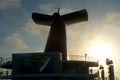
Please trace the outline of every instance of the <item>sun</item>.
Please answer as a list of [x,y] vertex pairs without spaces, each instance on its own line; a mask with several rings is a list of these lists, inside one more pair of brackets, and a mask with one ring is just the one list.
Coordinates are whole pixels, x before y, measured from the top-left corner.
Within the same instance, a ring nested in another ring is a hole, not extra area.
[[111,47],[113,46],[109,44],[109,43],[101,41],[97,41],[93,43],[91,43],[93,44],[89,46],[88,51],[88,52],[90,55],[99,59],[99,63],[101,64],[105,64],[105,62],[106,58],[107,58],[111,57],[114,51],[113,47]]

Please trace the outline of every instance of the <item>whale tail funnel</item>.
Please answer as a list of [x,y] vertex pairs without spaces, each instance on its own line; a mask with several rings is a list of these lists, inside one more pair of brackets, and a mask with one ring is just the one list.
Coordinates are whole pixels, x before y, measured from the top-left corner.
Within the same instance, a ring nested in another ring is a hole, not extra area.
[[65,24],[69,24],[68,25],[80,22],[87,21],[88,19],[88,15],[86,10],[85,9],[71,13],[63,15],[59,15],[59,10],[52,15],[47,15],[43,14],[35,13],[32,14],[32,19],[33,19],[35,23],[44,25],[51,26],[51,27],[48,38],[45,49],[45,52],[62,52],[62,56],[63,60],[67,60],[67,50],[66,35],[66,31]]

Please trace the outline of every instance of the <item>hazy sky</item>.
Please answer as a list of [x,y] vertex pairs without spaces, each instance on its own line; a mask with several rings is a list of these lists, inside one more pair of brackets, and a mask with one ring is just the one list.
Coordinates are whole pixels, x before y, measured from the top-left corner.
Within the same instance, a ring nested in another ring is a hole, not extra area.
[[[120,5],[120,0],[0,0],[0,56],[7,57],[11,56],[12,53],[29,52],[43,52],[46,42],[48,34],[50,28],[49,26],[37,25],[32,21],[31,14],[34,12],[43,13],[51,15],[56,11],[57,11],[59,7],[61,8],[60,13],[61,15],[67,13],[83,9],[87,9],[89,18],[88,22],[81,23],[73,25],[66,27],[67,29],[67,49],[69,54],[79,54],[84,55],[84,51],[85,53],[86,51],[89,56],[89,51],[87,51],[88,47],[96,41],[101,41],[109,44],[113,46],[114,52],[112,55],[107,55],[114,61],[115,67],[115,72],[117,76],[120,76],[120,70],[119,72],[120,64],[120,37],[120,8],[119,3]],[[95,53],[99,55],[101,53]]]

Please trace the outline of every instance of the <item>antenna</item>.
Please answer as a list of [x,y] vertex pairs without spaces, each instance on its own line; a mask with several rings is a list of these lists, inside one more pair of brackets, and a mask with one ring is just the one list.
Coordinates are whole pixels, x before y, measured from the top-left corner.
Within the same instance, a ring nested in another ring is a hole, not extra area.
[[58,8],[58,14],[60,12],[60,8]]

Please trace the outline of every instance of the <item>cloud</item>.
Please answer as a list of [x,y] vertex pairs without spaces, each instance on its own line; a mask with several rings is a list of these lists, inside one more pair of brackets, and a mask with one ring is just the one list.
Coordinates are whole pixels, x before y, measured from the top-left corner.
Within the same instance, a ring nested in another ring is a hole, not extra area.
[[80,24],[73,25],[67,28],[67,34],[68,48],[70,50],[69,52],[68,50],[69,54],[73,54],[73,50],[75,54],[82,52],[84,51],[82,50],[85,50],[87,45],[88,45],[90,41],[92,41],[95,37],[95,33],[94,35],[93,30],[89,29],[92,27],[89,26],[88,28],[88,24],[83,23],[85,24],[80,23]]
[[20,34],[14,33],[5,37],[5,41],[7,45],[17,50],[19,50],[23,49],[28,48],[27,44],[25,43],[22,37],[23,36],[18,35]]
[[39,9],[44,11],[48,13],[51,13],[51,11],[54,11],[54,5],[52,3],[48,3],[46,4],[40,4],[38,7]]
[[40,32],[38,28],[39,28],[38,25],[36,25],[30,18],[26,23],[23,29],[24,29],[24,31],[28,32],[30,34],[35,36],[36,35],[40,34]]
[[20,7],[20,4],[21,0],[0,0],[0,10],[11,8],[15,8]]
[[66,14],[72,12],[72,9],[70,8],[61,8],[60,10],[60,14]]
[[22,30],[28,33],[28,34],[32,36],[35,36],[40,37],[38,36],[46,37],[48,34],[50,26],[49,28],[49,26],[39,25],[34,22],[33,21],[32,19],[28,19],[28,20],[25,25],[22,29],[24,29]]
[[119,17],[120,17],[120,13],[118,12],[110,12],[105,15],[106,17],[105,16],[106,20],[106,21],[113,22],[115,20]]

